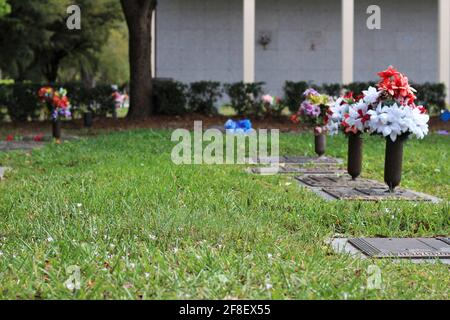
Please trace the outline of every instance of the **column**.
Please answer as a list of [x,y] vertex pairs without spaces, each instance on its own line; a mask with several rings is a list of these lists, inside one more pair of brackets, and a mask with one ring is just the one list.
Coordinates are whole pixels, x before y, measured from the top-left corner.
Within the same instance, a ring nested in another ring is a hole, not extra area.
[[342,62],[342,80],[343,84],[347,84],[353,82],[354,70],[354,0],[342,0]]
[[445,101],[450,102],[450,48],[450,0],[439,0],[439,23],[438,27],[439,33],[439,82],[446,84],[446,93],[447,97]]
[[243,0],[243,81],[249,83],[255,81],[255,44],[256,40],[255,33],[255,20],[256,0]]
[[156,77],[156,11],[155,9],[152,13],[152,17],[151,34],[151,48],[152,52],[151,59],[152,77]]

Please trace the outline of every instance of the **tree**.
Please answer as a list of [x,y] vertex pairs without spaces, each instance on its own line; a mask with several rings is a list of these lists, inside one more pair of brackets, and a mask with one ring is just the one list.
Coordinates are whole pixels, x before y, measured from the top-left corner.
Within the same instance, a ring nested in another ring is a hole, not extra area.
[[130,89],[130,108],[128,114],[128,118],[135,119],[144,118],[150,116],[153,112],[153,84],[151,72],[151,57],[152,53],[151,46],[151,36],[152,14],[156,7],[156,0],[120,0],[129,31]]
[[10,13],[11,8],[9,4],[5,1],[7,0],[0,0],[0,17]]
[[[95,66],[98,62],[98,53],[108,40],[110,30],[122,17],[119,3],[115,0],[77,0],[73,1],[65,0],[9,0],[12,9],[10,14],[0,19],[0,28],[2,36],[0,40],[2,68],[13,77],[18,80],[37,80],[43,76],[48,82],[56,82],[62,62],[67,61],[79,66],[86,78],[95,70]],[[71,3],[80,6],[82,13],[82,30],[69,30],[66,25],[67,14],[66,9]]]

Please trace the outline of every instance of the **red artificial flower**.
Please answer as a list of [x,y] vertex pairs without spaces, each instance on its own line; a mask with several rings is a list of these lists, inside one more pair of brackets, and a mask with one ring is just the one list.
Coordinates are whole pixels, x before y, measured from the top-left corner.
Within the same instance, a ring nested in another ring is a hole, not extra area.
[[9,135],[6,137],[6,141],[10,142],[14,140],[14,136],[13,135]]
[[415,107],[418,109],[419,109],[421,114],[425,114],[427,113],[427,109],[422,105],[418,106]]
[[393,66],[389,66],[388,69],[387,69],[383,71],[378,73],[379,76],[384,79],[387,79],[400,74]]
[[343,98],[346,99],[353,99],[353,92],[351,91],[349,92],[345,95],[344,96]]
[[367,114],[363,114],[363,112],[360,108],[360,110],[358,110],[358,113],[360,117],[362,123],[364,124],[368,121],[370,120],[370,115],[366,113]]
[[43,137],[42,135],[36,135],[33,140],[36,142],[41,142]]
[[298,118],[297,114],[295,114],[291,116],[290,120],[295,124],[301,123],[300,122]]

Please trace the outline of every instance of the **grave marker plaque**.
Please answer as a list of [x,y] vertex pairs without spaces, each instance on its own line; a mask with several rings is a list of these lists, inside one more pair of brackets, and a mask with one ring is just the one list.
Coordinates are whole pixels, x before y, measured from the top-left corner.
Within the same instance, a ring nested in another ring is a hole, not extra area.
[[357,238],[355,239],[348,239],[349,243],[355,247],[367,256],[374,258],[397,258],[420,259],[425,259],[442,258],[446,259],[450,258],[450,245],[439,238],[415,238],[411,239],[399,238]]

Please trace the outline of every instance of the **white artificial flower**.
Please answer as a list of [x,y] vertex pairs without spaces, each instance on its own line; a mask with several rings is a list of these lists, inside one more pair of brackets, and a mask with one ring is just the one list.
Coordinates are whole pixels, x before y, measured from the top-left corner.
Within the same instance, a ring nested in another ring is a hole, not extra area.
[[371,110],[367,113],[372,117],[369,121],[369,130],[373,133],[379,133],[386,137],[390,137],[392,141],[396,141],[398,136],[408,133],[413,134],[419,139],[422,139],[429,131],[428,126],[429,116],[426,114],[422,114],[419,109],[411,106],[398,106],[396,103],[391,106],[384,106],[380,103],[375,110]]
[[368,112],[368,105],[361,100],[360,101],[350,106],[348,112],[348,117],[347,117],[343,120],[345,124],[346,124],[351,128],[356,128],[359,132],[364,132],[367,127],[368,129],[368,123],[369,125],[368,119],[365,118]]
[[339,130],[340,127],[345,113],[347,113],[349,108],[349,105],[345,103],[343,104],[344,99],[341,97],[336,101],[334,105],[330,107],[330,112],[328,124],[326,126],[326,130],[330,133],[328,134],[333,135],[338,134]]
[[364,102],[367,104],[375,104],[378,100],[381,93],[382,92],[378,91],[375,87],[369,87],[367,91],[363,91],[364,98]]

